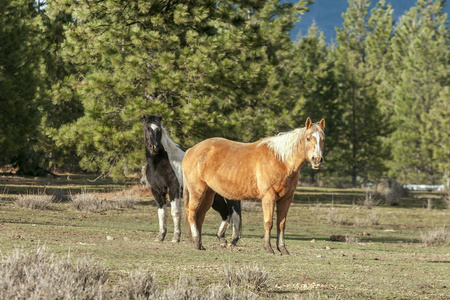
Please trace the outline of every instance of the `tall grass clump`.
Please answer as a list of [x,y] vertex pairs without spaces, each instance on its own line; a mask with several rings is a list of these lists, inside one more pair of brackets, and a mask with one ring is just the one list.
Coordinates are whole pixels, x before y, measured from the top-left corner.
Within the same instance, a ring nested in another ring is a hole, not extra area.
[[43,193],[38,193],[36,194],[20,194],[16,200],[14,202],[16,206],[25,208],[34,209],[38,209],[42,210],[47,209],[49,205],[53,202],[55,196],[51,195],[47,195]]
[[86,260],[81,260],[74,263],[68,258],[64,259],[60,259],[48,253],[45,247],[40,247],[35,252],[25,253],[22,249],[17,249],[8,256],[1,259],[0,266],[0,299],[98,299],[105,298],[105,290],[108,274],[104,268]]
[[335,225],[342,225],[346,223],[347,223],[343,215],[342,214],[338,214],[336,209],[334,208],[330,208],[327,213],[326,215],[326,219],[328,223]]
[[424,233],[421,232],[421,239],[423,243],[427,246],[444,246],[450,244],[450,232],[448,232],[445,227],[439,228],[434,228]]
[[78,210],[88,212],[100,212],[113,209],[130,208],[134,207],[137,201],[133,197],[129,195],[120,196],[117,200],[111,200],[101,199],[96,192],[87,193],[85,189],[78,194],[71,194],[69,198],[72,202],[73,207]]
[[375,206],[379,206],[382,202],[382,200],[378,199],[376,195],[373,193],[369,191],[366,191],[365,197],[359,200],[358,204],[360,205],[358,206],[362,206],[367,208],[370,209]]
[[239,268],[233,269],[229,266],[225,268],[226,285],[231,288],[234,286],[240,286],[249,289],[259,291],[266,289],[270,286],[271,278],[269,272],[262,268],[255,265],[251,267],[247,265]]

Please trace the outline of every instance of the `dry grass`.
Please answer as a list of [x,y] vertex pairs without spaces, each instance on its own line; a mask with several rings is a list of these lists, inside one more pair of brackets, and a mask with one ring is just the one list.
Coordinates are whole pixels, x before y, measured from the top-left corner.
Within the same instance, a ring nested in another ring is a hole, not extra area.
[[23,194],[19,195],[17,199],[15,201],[16,206],[25,208],[34,209],[38,209],[42,210],[47,209],[50,204],[54,201],[54,196],[52,195],[48,195],[41,193],[37,193],[39,194]]
[[449,244],[450,244],[450,232],[448,232],[445,227],[439,228],[434,228],[424,233],[421,232],[421,239],[423,243],[427,246],[445,246]]

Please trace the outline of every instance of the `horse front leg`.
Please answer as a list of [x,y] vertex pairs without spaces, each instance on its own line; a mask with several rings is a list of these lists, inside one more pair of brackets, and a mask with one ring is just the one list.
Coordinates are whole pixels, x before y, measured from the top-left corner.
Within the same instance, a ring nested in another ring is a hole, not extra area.
[[167,195],[161,193],[157,190],[152,188],[151,191],[154,198],[157,206],[159,225],[159,232],[156,238],[155,237],[155,241],[160,241],[160,242],[164,240],[167,232],[166,217],[166,200],[165,196]]
[[174,233],[172,241],[173,243],[177,243],[180,242],[181,230],[181,212],[180,214],[181,199],[179,198],[175,198],[171,203],[171,214],[173,218],[174,228]]
[[273,216],[275,201],[275,194],[269,191],[262,199],[262,205],[264,217],[264,226],[265,232],[264,239],[264,243],[263,245],[266,251],[270,254],[274,254],[270,241],[270,234],[273,224]]
[[285,240],[284,235],[286,222],[287,214],[288,211],[293,198],[293,194],[292,196],[285,197],[277,202],[277,247],[278,251],[280,251],[282,255],[289,255],[289,253],[286,248],[285,245]]
[[157,205],[158,209],[159,228],[159,232],[156,238],[155,237],[155,241],[160,241],[160,242],[164,240],[167,232],[166,217],[166,205],[164,204],[162,205]]

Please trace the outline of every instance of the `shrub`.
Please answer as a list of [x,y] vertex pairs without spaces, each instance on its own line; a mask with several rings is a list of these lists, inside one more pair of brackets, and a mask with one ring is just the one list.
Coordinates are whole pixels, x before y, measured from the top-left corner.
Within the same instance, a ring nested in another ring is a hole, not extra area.
[[255,265],[256,266],[244,266],[240,268],[234,269],[230,267],[225,267],[226,285],[231,288],[234,285],[239,286],[243,286],[244,288],[253,289],[259,291],[268,288],[271,280],[270,274],[266,270]]
[[447,193],[444,195],[443,200],[443,201],[446,205],[449,210],[450,208],[450,187],[449,186]]
[[406,196],[406,191],[401,184],[392,179],[388,179],[376,185],[375,186],[375,196],[380,197],[384,199],[385,203],[389,205],[394,206],[399,204],[399,198],[402,197]]
[[148,271],[143,270],[139,270],[130,274],[128,280],[124,281],[120,290],[116,291],[115,298],[132,299],[148,299],[155,298],[158,290],[157,286],[158,282],[155,274]]
[[371,212],[366,218],[363,218],[355,217],[355,221],[354,224],[358,227],[365,227],[369,226],[378,225],[378,218],[376,213],[375,212]]
[[358,238],[354,236],[346,235],[345,238],[347,244],[352,244],[359,243],[359,238]]
[[[145,270],[139,270],[130,274],[119,284],[115,286],[108,285],[109,281],[109,273],[106,268],[88,260],[82,260],[74,262],[69,258],[59,258],[49,253],[44,246],[35,251],[26,253],[21,249],[17,249],[8,256],[2,257],[0,264],[0,299],[106,299],[143,299],[178,300],[187,299],[208,300],[257,299],[258,295],[248,291],[237,293],[235,289],[230,290],[225,285],[213,285],[203,288],[198,286],[195,279],[182,275],[165,290],[160,290],[155,274]],[[260,290],[268,286],[268,277],[267,272],[256,267],[245,267],[233,273],[238,280],[240,284]]]
[[22,195],[24,194],[19,195],[17,199],[15,200],[15,204],[19,207],[27,208],[32,209],[39,209],[43,210],[47,208],[51,202],[52,203],[54,199],[54,195],[49,195],[41,194],[37,193],[39,194],[30,194]]
[[114,209],[127,208],[131,208],[135,206],[137,201],[130,195],[125,195],[118,198],[118,200],[108,200],[102,199],[95,193],[87,193],[84,189],[80,194],[70,195],[71,200],[74,208],[81,211],[94,212],[99,212]]
[[261,201],[241,201],[241,207],[242,211],[254,212],[258,212],[262,211],[262,206]]
[[446,230],[445,226],[441,228],[434,228],[425,233],[421,233],[421,239],[423,243],[427,246],[444,246],[450,244],[450,233]]
[[343,215],[342,214],[338,214],[335,208],[331,208],[328,212],[326,216],[326,219],[328,223],[336,225],[342,225],[346,223],[346,222]]
[[58,259],[54,256],[49,254],[44,246],[34,252],[26,253],[17,248],[10,256],[2,258],[0,265],[0,299],[83,299],[104,298],[105,294],[104,290],[108,276],[107,272],[104,268],[86,260],[81,260],[75,263],[71,262],[70,258],[64,259]]

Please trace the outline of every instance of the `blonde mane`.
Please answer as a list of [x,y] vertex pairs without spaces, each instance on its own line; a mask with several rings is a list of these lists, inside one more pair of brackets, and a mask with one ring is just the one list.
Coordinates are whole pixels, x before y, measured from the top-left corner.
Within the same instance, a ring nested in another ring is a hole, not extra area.
[[303,127],[304,128],[298,128],[288,132],[279,133],[278,135],[270,137],[266,137],[259,142],[258,147],[266,144],[268,148],[273,151],[277,159],[284,163],[292,157],[296,152],[299,144],[303,135],[307,128]]
[[179,183],[182,188],[183,182],[182,163],[185,153],[179,146],[179,145],[172,141],[169,137],[166,129],[161,125],[162,132],[161,141],[165,150],[168,155],[169,161],[177,177]]

